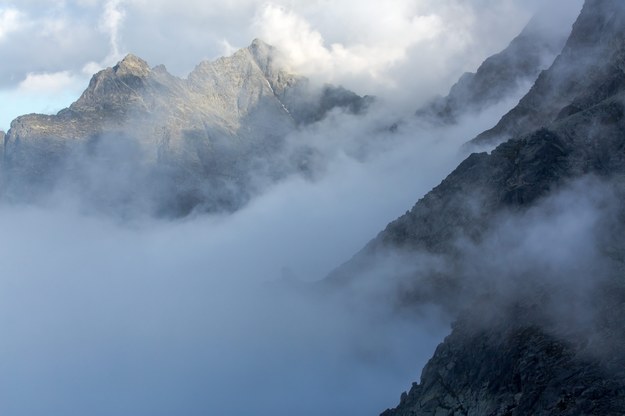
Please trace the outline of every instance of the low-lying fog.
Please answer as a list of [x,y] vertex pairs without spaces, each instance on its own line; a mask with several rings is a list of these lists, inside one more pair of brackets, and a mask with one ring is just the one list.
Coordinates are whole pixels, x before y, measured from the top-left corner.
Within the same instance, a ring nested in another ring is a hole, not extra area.
[[[404,122],[395,133],[379,127],[395,119],[396,115],[367,118],[336,114],[292,139],[313,142],[327,158],[323,169],[311,179],[293,176],[273,186],[232,215],[198,215],[180,220],[137,218],[126,221],[83,211],[80,206],[61,198],[39,205],[5,205],[0,207],[0,299],[0,413],[10,415],[193,415],[296,414],[313,415],[376,414],[398,402],[399,396],[420,374],[421,368],[450,328],[445,316],[433,309],[417,317],[395,312],[391,306],[356,296],[348,299],[311,293],[308,282],[321,279],[332,269],[348,259],[389,222],[403,213],[450,172],[463,156],[458,149],[463,142],[494,123],[519,97],[451,127],[433,128]],[[365,152],[354,150],[363,139],[369,146]]]

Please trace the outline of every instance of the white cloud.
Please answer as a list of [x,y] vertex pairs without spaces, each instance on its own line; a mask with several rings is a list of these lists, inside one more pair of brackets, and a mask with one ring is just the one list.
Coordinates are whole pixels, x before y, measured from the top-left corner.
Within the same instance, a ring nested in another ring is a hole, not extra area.
[[[137,54],[153,64],[164,64],[176,74],[184,76],[202,59],[213,59],[235,48],[247,46],[253,38],[260,37],[285,47],[298,66],[324,80],[345,83],[362,93],[382,94],[388,86],[398,85],[398,90],[429,93],[446,88],[462,71],[474,69],[486,56],[499,50],[518,32],[538,2],[479,0],[469,2],[458,0],[398,0],[382,3],[345,0],[308,2],[299,0],[231,0],[222,2],[191,0],[172,1],[168,0],[85,0],[50,4],[42,0],[26,0],[20,3],[23,21],[39,29],[29,34],[33,41],[24,43],[28,49],[6,51],[0,46],[0,55],[8,57],[9,64],[0,69],[0,80],[7,83],[10,77],[5,75],[13,65],[20,67],[21,74],[13,78],[13,83],[33,71],[55,72],[68,69],[79,70],[89,61],[111,66],[127,51]],[[48,40],[42,41],[42,27],[47,28]],[[573,8],[562,3],[560,9]]]
[[0,9],[0,42],[4,40],[7,36],[9,34],[20,29],[24,23],[23,20],[23,14],[18,10],[14,8],[9,8],[5,9]]
[[20,115],[31,113],[53,114],[68,106],[78,98],[86,85],[89,78],[83,74],[76,74],[71,71],[60,71],[49,73],[28,73],[24,79],[13,89],[7,90],[0,89],[0,102],[10,103],[0,114],[0,130],[8,131],[11,121]]
[[[185,76],[201,59],[213,59],[248,45],[253,38],[260,37],[285,49],[295,68],[321,81],[341,84],[361,94],[369,94],[386,98],[397,108],[417,108],[421,101],[436,93],[444,93],[462,72],[475,69],[485,57],[503,48],[518,32],[534,10],[544,2],[512,0],[499,1],[491,0],[395,0],[383,3],[342,0],[331,1],[275,0],[269,4],[263,0],[232,0],[219,2],[194,0],[89,0],[54,2],[42,0],[19,1],[19,9],[7,1],[0,0],[0,56],[4,57],[0,71],[0,87],[4,94],[13,90],[31,73],[62,73],[69,70],[77,78],[85,79],[104,67],[113,65],[126,52],[136,53],[153,65],[164,64],[176,75]],[[574,13],[562,20],[563,11],[578,9],[579,1],[553,1],[560,25],[570,25]],[[16,109],[10,108],[4,117],[17,117]],[[38,104],[32,111],[42,107]]]
[[[433,14],[425,15],[406,16],[391,8],[392,12],[381,17],[381,23],[393,29],[374,39],[357,39],[351,44],[334,42],[327,45],[323,35],[307,21],[292,9],[274,4],[267,4],[262,10],[256,20],[257,29],[261,38],[277,46],[284,52],[288,63],[292,65],[294,71],[329,82],[338,82],[345,83],[346,78],[354,76],[364,76],[385,85],[393,84],[394,80],[389,77],[387,71],[389,67],[406,58],[407,48],[415,44],[432,40],[441,34],[444,26],[441,17]],[[365,37],[369,37],[371,32],[362,27]],[[378,21],[369,21],[368,25],[377,25]]]
[[[172,414],[279,414],[322,415],[373,414],[396,404],[400,392],[416,379],[420,369],[449,328],[434,310],[426,309],[420,319],[411,314],[405,321],[383,302],[373,302],[351,293],[348,299],[337,296],[307,297],[307,290],[275,292],[260,284],[290,273],[299,280],[318,280],[348,257],[440,180],[461,157],[456,151],[460,142],[493,123],[508,106],[503,106],[493,113],[467,119],[459,126],[430,130],[404,124],[393,134],[384,127],[396,120],[374,111],[375,117],[357,117],[339,113],[287,138],[295,143],[308,143],[322,153],[325,163],[313,180],[290,176],[232,215],[204,215],[177,221],[142,219],[130,223],[84,214],[84,210],[68,208],[67,198],[52,208],[0,206],[0,226],[10,238],[0,240],[7,261],[0,262],[0,316],[16,317],[0,321],[6,364],[0,374],[0,414],[16,408],[27,414],[34,402],[23,398],[37,396],[40,413],[74,415],[132,414],[137,415]],[[32,380],[16,377],[26,362],[30,364]],[[353,151],[365,145],[371,146],[370,152]]]
[[58,92],[75,87],[77,82],[82,82],[84,79],[78,79],[69,71],[60,71],[62,72],[50,73],[29,73],[25,79],[19,84],[18,89],[19,93],[35,93],[46,94]]
[[[67,208],[0,207],[0,227],[9,238],[0,239],[0,248],[7,260],[0,263],[0,315],[13,318],[0,320],[5,365],[0,375],[0,413],[84,415],[135,414],[330,414],[371,413],[393,405],[447,328],[435,327],[434,335],[420,324],[408,323],[377,314],[375,303],[361,305],[329,299],[316,303],[305,297],[269,297],[257,284],[277,276],[283,267],[308,280],[319,278],[359,249],[368,239],[435,185],[461,157],[455,152],[459,143],[493,124],[510,106],[505,106],[441,131],[425,131],[411,125],[400,126],[396,135],[384,128],[396,120],[394,113],[383,121],[336,115],[289,139],[314,145],[327,157],[327,167],[314,181],[293,177],[275,186],[233,216],[191,218],[181,222],[149,221],[145,224],[119,224],[97,217],[86,217]],[[417,88],[467,66],[456,53],[487,50],[498,42],[482,49],[476,32],[480,14],[456,0],[376,3],[347,1],[276,3],[267,7],[256,1],[186,2],[128,0],[101,2],[84,23],[105,32],[96,54],[77,53],[69,67],[26,71],[20,79],[21,97],[46,92],[50,98],[79,78],[80,71],[95,71],[102,56],[119,54],[122,35],[126,47],[155,64],[197,59],[248,42],[260,28],[286,45],[295,62],[305,69],[315,68],[328,78],[361,87],[403,82],[404,94],[415,94]],[[348,156],[365,143],[375,148],[365,161]],[[500,31],[501,43],[516,30],[512,27]],[[247,27],[256,15],[255,26]]]
[[126,14],[122,6],[122,0],[109,0],[105,3],[103,13],[100,19],[100,29],[109,36],[110,51],[105,60],[106,61],[113,64],[122,58],[120,50],[120,30]]

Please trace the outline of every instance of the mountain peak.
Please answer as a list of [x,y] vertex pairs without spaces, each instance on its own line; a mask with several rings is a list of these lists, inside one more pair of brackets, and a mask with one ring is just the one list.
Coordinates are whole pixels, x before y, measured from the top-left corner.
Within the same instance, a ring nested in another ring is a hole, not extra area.
[[275,48],[267,43],[260,39],[255,38],[247,49],[247,50],[251,55],[254,60],[267,75],[271,71],[273,63],[276,53]]
[[266,42],[259,38],[255,38],[251,43],[249,48],[272,48],[272,46],[266,43]]
[[147,76],[150,71],[150,68],[147,62],[133,54],[127,54],[113,69],[117,75],[123,76],[124,75],[133,75],[141,77]]

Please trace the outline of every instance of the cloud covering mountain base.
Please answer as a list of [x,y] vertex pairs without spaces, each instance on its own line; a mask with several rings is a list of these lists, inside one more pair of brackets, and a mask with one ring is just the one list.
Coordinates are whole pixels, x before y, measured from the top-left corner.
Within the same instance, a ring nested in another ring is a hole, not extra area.
[[194,215],[178,220],[156,219],[149,216],[113,217],[60,187],[48,198],[35,205],[3,204],[0,208],[0,225],[4,231],[0,246],[4,259],[0,266],[2,351],[6,359],[2,363],[0,411],[11,415],[76,414],[258,414],[335,414],[376,412],[395,403],[398,394],[416,376],[436,345],[449,330],[448,317],[434,307],[415,312],[398,312],[390,303],[373,301],[366,292],[350,300],[339,296],[319,296],[306,282],[322,278],[431,187],[464,156],[457,149],[462,141],[493,123],[517,98],[449,127],[422,126],[415,120],[387,129],[398,116],[373,108],[367,117],[337,112],[288,138],[296,147],[305,142],[319,157],[307,176],[294,175],[272,185],[242,209],[229,215]]

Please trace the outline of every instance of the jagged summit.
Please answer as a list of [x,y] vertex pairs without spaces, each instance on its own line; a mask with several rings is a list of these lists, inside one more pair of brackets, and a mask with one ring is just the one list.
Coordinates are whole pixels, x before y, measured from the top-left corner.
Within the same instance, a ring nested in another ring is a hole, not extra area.
[[254,38],[256,39],[253,39],[249,47],[248,48],[252,49],[259,48],[270,49],[274,49],[274,47],[270,45],[263,40],[259,38]]
[[[238,50],[231,56],[202,62],[184,79],[169,74],[164,66],[150,67],[145,60],[130,54],[113,67],[104,69],[93,76],[87,88],[76,102],[53,116],[32,114],[19,117],[13,122],[5,140],[5,194],[19,199],[25,188],[31,193],[46,192],[62,175],[65,179],[86,168],[73,166],[111,144],[128,148],[117,152],[110,162],[113,170],[115,163],[123,163],[138,170],[133,175],[140,179],[129,187],[153,188],[157,195],[150,195],[152,209],[182,215],[195,208],[208,210],[235,209],[243,204],[253,191],[254,177],[249,166],[262,163],[272,167],[263,172],[272,180],[285,174],[290,167],[274,167],[267,161],[276,156],[285,136],[301,125],[318,120],[334,107],[341,107],[348,111],[361,111],[363,98],[342,89],[328,86],[316,89],[308,84],[305,78],[291,73],[280,65],[276,49],[256,39],[249,47]],[[125,194],[113,196],[127,201],[135,191],[128,189]],[[132,154],[125,160],[132,147]]]
[[269,79],[275,81],[276,73],[282,71],[286,72],[280,63],[279,51],[274,47],[257,38],[251,44],[247,49],[258,66]]
[[113,71],[119,76],[132,75],[136,76],[143,77],[147,76],[150,72],[150,68],[147,62],[133,54],[127,54],[118,64],[113,67]]
[[258,62],[264,61],[271,57],[275,55],[276,51],[275,47],[268,44],[259,38],[255,38],[252,42],[247,48],[255,57]]

